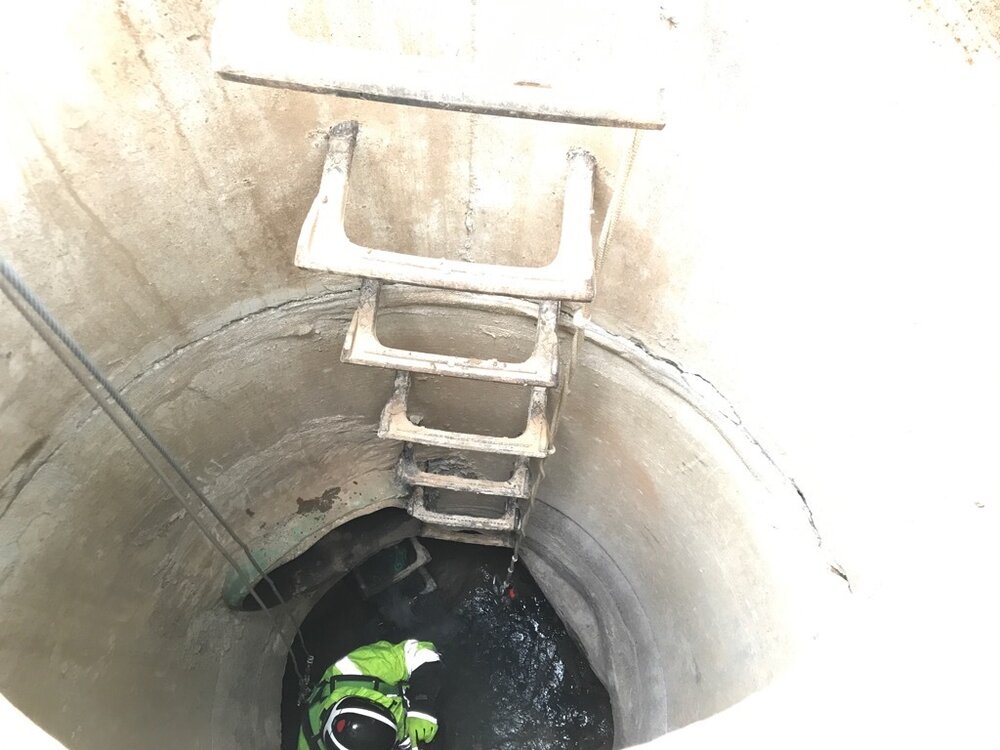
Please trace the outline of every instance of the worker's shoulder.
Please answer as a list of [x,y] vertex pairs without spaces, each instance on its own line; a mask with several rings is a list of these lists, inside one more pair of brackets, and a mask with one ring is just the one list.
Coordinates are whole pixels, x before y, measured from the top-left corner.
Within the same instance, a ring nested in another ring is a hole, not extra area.
[[411,652],[424,652],[428,651],[438,653],[438,650],[435,644],[431,641],[418,640],[414,639],[410,639],[399,644],[403,647],[404,651]]
[[369,643],[359,646],[351,651],[350,654],[356,654],[368,652],[377,652],[392,649],[396,649],[397,645],[385,640],[380,640],[375,642]]
[[422,641],[414,638],[410,638],[394,643],[386,640],[382,640],[361,646],[354,650],[351,654],[368,653],[376,653],[388,651],[403,653],[410,651],[425,649],[436,650],[435,645],[429,641]]

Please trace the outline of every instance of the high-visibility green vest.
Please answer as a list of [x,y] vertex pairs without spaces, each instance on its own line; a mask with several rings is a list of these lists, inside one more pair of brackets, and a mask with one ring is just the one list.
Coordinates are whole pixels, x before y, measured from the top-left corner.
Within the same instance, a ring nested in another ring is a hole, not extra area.
[[[325,672],[311,693],[308,706],[299,735],[298,750],[328,749],[321,736],[322,729],[321,718],[325,710],[343,698],[353,696],[370,700],[387,708],[395,719],[397,727],[397,742],[404,738],[406,710],[403,694],[406,682],[414,670],[423,664],[440,659],[433,643],[411,639],[397,644],[381,641],[358,648],[336,662]],[[351,681],[346,676],[355,676],[375,679]],[[306,735],[307,730],[315,740],[312,745]],[[341,681],[333,679],[345,675]]]

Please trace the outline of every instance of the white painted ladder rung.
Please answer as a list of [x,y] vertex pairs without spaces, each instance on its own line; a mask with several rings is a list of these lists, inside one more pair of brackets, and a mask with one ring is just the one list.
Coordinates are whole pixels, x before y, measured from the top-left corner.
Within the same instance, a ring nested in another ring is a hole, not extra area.
[[521,435],[514,437],[501,437],[468,433],[463,433],[424,427],[414,424],[408,417],[408,396],[410,384],[409,372],[397,371],[393,394],[383,410],[378,431],[378,437],[414,443],[468,451],[542,458],[550,453],[548,424],[546,414],[547,390],[540,387],[532,387],[525,430]]
[[480,65],[408,55],[392,55],[366,50],[341,47],[296,36],[288,25],[288,3],[271,0],[222,0],[217,7],[212,37],[212,61],[215,71],[226,80],[392,103],[483,114],[612,127],[661,129],[665,123],[662,88],[642,69],[580,71],[565,80],[534,80],[534,75],[520,76],[501,65],[500,72]]
[[547,266],[523,267],[472,263],[459,260],[425,257],[365,247],[355,244],[347,237],[344,222],[349,176],[358,130],[357,121],[341,122],[330,131],[329,148],[318,193],[303,224],[296,250],[295,264],[302,268],[438,288],[544,300],[590,301],[594,294],[594,261],[591,222],[595,160],[589,153],[579,149],[570,150],[564,200],[561,236],[556,256]]
[[358,306],[346,335],[341,360],[349,363],[422,373],[514,384],[554,387],[558,380],[558,340],[556,331],[559,303],[554,301],[539,302],[538,320],[535,346],[530,356],[522,362],[506,362],[493,359],[479,359],[419,352],[388,347],[379,342],[376,329],[380,284],[377,280],[365,279],[362,283]]
[[504,511],[501,516],[494,518],[435,511],[427,507],[424,491],[422,487],[418,486],[413,488],[407,503],[407,510],[410,515],[424,523],[449,528],[496,532],[509,532],[515,529],[517,508],[514,499],[507,498]]
[[412,444],[406,443],[397,467],[397,474],[401,481],[412,486],[418,486],[462,492],[526,499],[530,494],[530,483],[529,460],[526,456],[517,457],[511,475],[507,480],[499,481],[448,474],[434,473],[422,470],[414,460]]

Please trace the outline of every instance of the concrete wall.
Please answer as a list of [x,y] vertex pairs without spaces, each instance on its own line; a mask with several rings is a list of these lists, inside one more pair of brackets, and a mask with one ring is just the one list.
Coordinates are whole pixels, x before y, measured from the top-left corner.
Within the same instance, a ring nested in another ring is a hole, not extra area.
[[[777,0],[754,4],[719,2],[619,10],[579,3],[558,44],[543,44],[559,16],[536,7],[443,4],[391,26],[363,3],[343,13],[363,41],[472,59],[533,53],[541,64],[577,47],[605,55],[633,47],[617,30],[638,19],[661,34],[651,75],[668,90],[669,126],[644,138],[601,286],[595,321],[680,366],[674,376],[706,412],[754,437],[804,497],[823,542],[821,554],[848,577],[853,593],[816,650],[770,689],[709,722],[672,734],[670,742],[713,743],[719,735],[780,732],[818,744],[883,736],[985,746],[995,737],[986,708],[995,704],[997,618],[991,598],[997,525],[991,432],[1000,414],[998,358],[991,336],[998,305],[993,290],[1000,118],[998,47],[989,4],[941,2],[843,3],[825,8]],[[423,253],[475,259],[540,260],[554,244],[565,150],[582,144],[600,160],[595,223],[601,218],[628,133],[389,107],[222,83],[210,71],[207,45],[213,3],[62,1],[3,10],[0,191],[2,247],[117,383],[130,383],[154,424],[204,479],[274,445],[320,413],[334,421],[313,425],[316,457],[343,431],[343,414],[374,414],[384,394],[336,365],[338,314],[280,334],[240,322],[331,289],[331,281],[290,267],[294,240],[318,179],[325,127],[350,116],[363,123],[347,225],[358,242]],[[71,748],[97,744],[87,707],[101,714],[109,746],[134,742],[137,725],[154,715],[178,730],[177,747],[207,746],[206,725],[231,744],[225,719],[189,723],[179,681],[141,708],[128,698],[169,641],[195,681],[219,686],[210,711],[226,717],[236,704],[251,712],[250,726],[267,726],[269,711],[228,691],[246,680],[217,657],[243,638],[255,648],[268,625],[215,607],[221,567],[119,440],[86,430],[90,406],[7,304],[0,320],[0,593],[4,622],[2,692]],[[185,374],[159,378],[157,364],[173,351],[218,344],[222,330],[244,354],[241,392],[228,389],[226,350],[193,358]],[[289,499],[328,489],[318,474],[297,485],[277,449],[254,485]],[[342,465],[387,466],[392,456],[367,440],[362,419]],[[357,387],[307,392],[326,377],[326,361]],[[170,623],[179,610],[195,619],[147,641],[150,623]],[[295,23],[316,33],[319,3],[304,3]],[[80,702],[52,708],[60,674]],[[106,719],[115,701],[131,708],[118,727]],[[740,525],[753,541],[765,534],[748,515]],[[573,486],[567,474],[557,481],[553,505]]]
[[[528,560],[614,695],[617,733],[622,747],[710,715],[768,684],[822,633],[831,597],[844,589],[826,568],[799,497],[745,436],[722,420],[685,387],[674,369],[619,338],[596,332],[584,355],[562,440],[529,532]],[[277,739],[277,705],[284,652],[265,613],[230,612],[220,601],[226,567],[101,414],[90,411],[65,426],[57,437],[59,447],[20,489],[4,518],[7,556],[3,686],[10,700],[70,747],[126,747],[152,738],[180,747],[265,747]],[[374,437],[377,414],[389,391],[391,372],[342,364],[335,359],[356,294],[350,290],[255,313],[155,362],[127,386],[128,397],[175,449],[236,529],[255,547],[300,549],[302,540],[283,531],[305,516],[321,531],[382,506],[401,494],[387,480],[399,448]],[[431,294],[390,291],[387,325],[411,342],[450,329],[449,342],[465,350],[488,346],[498,332],[525,346],[531,329],[493,309],[453,312],[421,302]],[[493,400],[471,401],[457,384],[421,378],[416,385],[429,416],[455,427],[473,411],[480,428],[502,427],[522,394],[509,390]],[[302,617],[311,602],[305,599],[291,607],[292,618]]]

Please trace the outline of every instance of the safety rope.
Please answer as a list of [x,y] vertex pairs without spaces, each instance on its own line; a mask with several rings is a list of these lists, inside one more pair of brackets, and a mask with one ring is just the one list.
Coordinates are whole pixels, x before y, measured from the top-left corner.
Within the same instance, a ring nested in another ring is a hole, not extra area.
[[[262,569],[249,548],[204,493],[193,481],[88,355],[54,317],[41,300],[5,259],[0,256],[0,287],[15,307],[79,382],[167,487],[204,535],[234,570],[253,598],[270,619],[273,627],[287,648],[302,692],[307,690],[313,658],[306,645],[300,629],[287,611],[282,612],[293,628],[306,659],[305,672],[301,669],[294,652],[293,644],[282,632],[274,615],[261,598],[246,572],[224,545],[217,535],[199,515],[197,509],[177,483],[178,478],[211,514],[228,535],[241,549],[255,571],[266,582],[281,606],[286,603],[270,576]],[[166,464],[176,476],[171,477],[158,460]],[[129,428],[129,423],[145,438],[145,442]],[[108,399],[119,408],[117,412]]]
[[[603,223],[595,258],[595,297],[598,282],[605,262],[607,251],[615,232],[624,202],[625,189],[631,173],[641,140],[641,131],[637,129],[632,132],[631,142],[624,156],[618,175],[618,180]],[[590,313],[593,303],[593,297],[590,302],[583,303],[573,314],[574,330],[571,341],[570,354],[563,370],[559,393],[550,423],[549,442],[550,447],[554,446],[562,416],[564,404],[569,394],[582,340],[585,336],[585,328],[590,319]],[[523,512],[519,516],[512,555],[501,590],[504,594],[509,591],[516,565],[519,560],[527,522],[535,505],[538,490],[545,475],[546,456],[537,460],[534,476]]]

